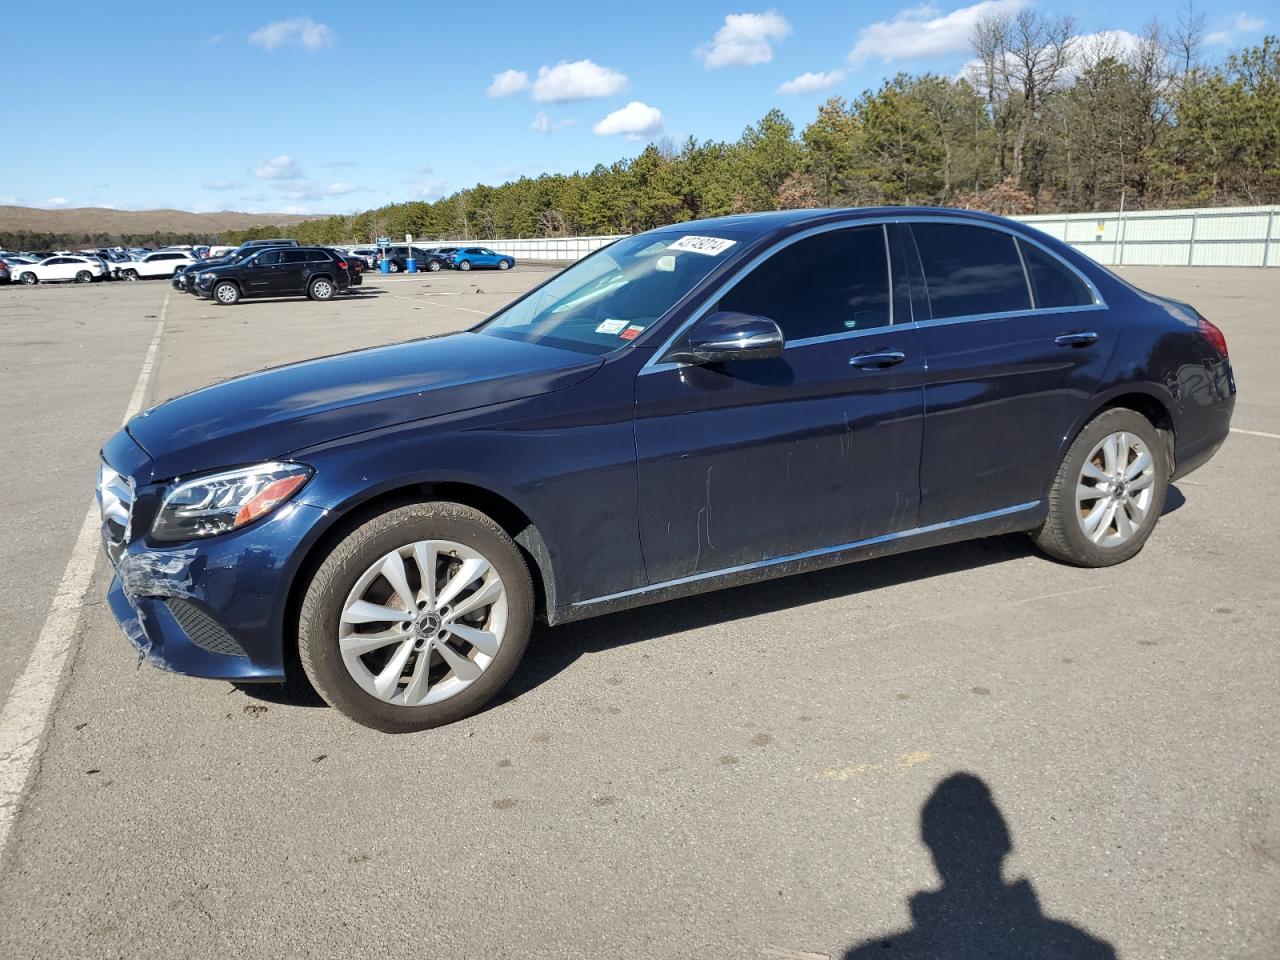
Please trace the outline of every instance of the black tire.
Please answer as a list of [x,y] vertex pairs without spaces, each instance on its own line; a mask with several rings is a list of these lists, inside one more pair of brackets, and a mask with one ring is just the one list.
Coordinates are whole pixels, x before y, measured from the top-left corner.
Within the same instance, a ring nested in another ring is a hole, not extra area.
[[122,272],[122,277],[127,281],[139,281],[139,275],[135,269],[127,269]]
[[25,272],[19,278],[22,283],[29,285],[34,285],[40,282],[38,278],[33,272]]
[[75,279],[77,283],[88,283],[93,280],[93,276],[91,272],[85,270],[77,272]]
[[500,260],[498,264],[498,270],[506,270],[510,269],[511,265],[510,261],[504,260]]
[[441,268],[441,263],[437,260],[431,260],[428,264],[427,269],[431,272],[438,272]]
[[400,272],[400,267],[398,263],[394,261],[391,261],[388,268],[388,272],[394,274]]
[[461,260],[457,266],[457,269],[463,271],[470,271],[472,268],[471,262],[467,260]]
[[234,305],[238,303],[241,297],[241,292],[237,285],[229,281],[223,281],[215,284],[211,292],[214,302],[221,305]]
[[[1050,489],[1048,514],[1045,522],[1031,534],[1039,548],[1055,559],[1081,567],[1102,567],[1124,562],[1139,552],[1155,528],[1164,507],[1171,470],[1166,440],[1146,417],[1132,410],[1116,408],[1102,412],[1083,428],[1065,455]],[[1104,438],[1121,431],[1138,437],[1150,452],[1154,473],[1151,499],[1141,523],[1128,540],[1115,546],[1107,546],[1092,542],[1084,531],[1075,493],[1087,457]]]
[[308,287],[308,297],[313,300],[318,301],[327,301],[333,298],[335,291],[335,287],[334,282],[326,278],[322,277],[313,280]]
[[[450,502],[427,502],[396,507],[358,526],[333,548],[310,579],[298,617],[298,645],[301,664],[312,685],[327,703],[357,723],[386,732],[412,732],[454,722],[476,712],[503,687],[522,658],[533,623],[534,597],[529,571],[516,545],[492,519],[470,507]],[[407,544],[430,539],[450,540],[479,551],[495,568],[507,592],[507,621],[505,637],[494,659],[470,685],[446,700],[425,706],[409,707],[387,703],[366,692],[354,679],[344,664],[337,640],[343,603],[363,573],[382,557]]]

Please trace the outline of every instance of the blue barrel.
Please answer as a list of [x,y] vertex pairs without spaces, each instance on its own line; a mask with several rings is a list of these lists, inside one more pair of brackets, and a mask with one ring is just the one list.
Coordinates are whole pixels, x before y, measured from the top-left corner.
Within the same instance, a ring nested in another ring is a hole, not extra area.
[[384,274],[390,274],[391,260],[384,258],[379,261],[379,271]]
[[411,257],[406,260],[406,273],[417,273],[417,262],[415,258]]

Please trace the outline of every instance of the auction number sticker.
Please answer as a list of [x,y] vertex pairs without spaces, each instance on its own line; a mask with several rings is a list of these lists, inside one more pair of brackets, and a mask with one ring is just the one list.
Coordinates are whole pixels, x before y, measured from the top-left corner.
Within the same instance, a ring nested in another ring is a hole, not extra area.
[[606,319],[596,328],[595,332],[600,334],[617,335],[627,327],[627,320],[610,319]]
[[667,251],[685,251],[698,253],[711,256],[718,256],[736,244],[736,241],[713,237],[687,235],[667,247]]
[[628,327],[619,334],[620,339],[628,341],[636,339],[646,327],[639,325],[633,325]]

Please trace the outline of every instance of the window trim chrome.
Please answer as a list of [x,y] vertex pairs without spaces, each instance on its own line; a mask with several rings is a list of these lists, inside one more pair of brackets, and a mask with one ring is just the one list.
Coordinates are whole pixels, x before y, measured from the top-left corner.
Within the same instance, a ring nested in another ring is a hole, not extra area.
[[[767,259],[796,242],[836,230],[879,225],[884,231],[889,268],[890,325],[865,330],[836,333],[784,342],[784,349],[890,332],[894,328],[916,328],[1028,316],[1108,310],[1108,306],[1094,282],[1079,269],[1041,242],[1001,223],[996,223],[965,216],[934,216],[923,214],[858,220],[846,220],[814,226],[787,236],[756,255],[729,278],[692,313],[652,354],[638,372],[638,376],[684,368],[691,365],[681,361],[659,361],[661,357],[730,290]],[[973,226],[1007,234],[1014,238],[1032,304],[1031,309],[963,315],[938,319],[913,319],[894,324],[893,307],[894,294],[891,251],[887,231],[890,224],[910,225],[914,223],[943,223]],[[1055,308],[1037,307],[1019,242],[1034,244],[1081,280],[1094,298],[1094,303]]]

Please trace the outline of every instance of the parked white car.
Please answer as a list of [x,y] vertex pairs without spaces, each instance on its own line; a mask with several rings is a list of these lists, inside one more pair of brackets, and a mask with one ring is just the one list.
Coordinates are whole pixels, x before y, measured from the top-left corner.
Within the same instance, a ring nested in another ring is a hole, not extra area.
[[173,250],[161,250],[143,256],[135,262],[118,265],[117,272],[120,277],[127,280],[135,280],[160,277],[170,277],[181,268],[198,261],[191,251]]
[[55,255],[38,262],[17,267],[14,276],[16,280],[29,284],[41,282],[68,281],[88,282],[103,279],[106,274],[106,267],[100,259],[75,255]]

